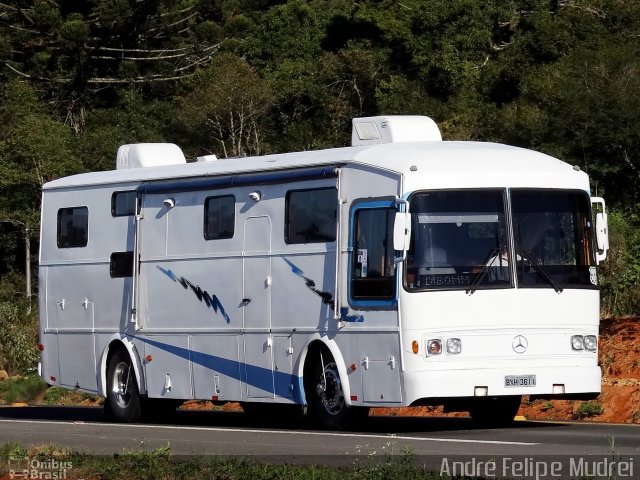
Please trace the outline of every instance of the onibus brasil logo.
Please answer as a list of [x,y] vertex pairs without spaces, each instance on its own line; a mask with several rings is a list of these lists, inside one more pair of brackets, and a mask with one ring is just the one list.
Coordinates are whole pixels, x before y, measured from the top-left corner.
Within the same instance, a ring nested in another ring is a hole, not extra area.
[[37,457],[30,458],[25,456],[10,456],[8,461],[9,475],[9,479],[31,479],[54,480],[66,479],[68,474],[73,467],[72,462],[68,461],[60,461],[53,458],[49,458],[45,459]]

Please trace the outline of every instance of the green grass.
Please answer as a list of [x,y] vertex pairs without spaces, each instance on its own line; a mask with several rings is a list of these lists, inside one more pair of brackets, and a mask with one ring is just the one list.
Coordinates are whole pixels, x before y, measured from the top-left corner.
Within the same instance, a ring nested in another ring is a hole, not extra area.
[[604,409],[602,405],[596,401],[586,401],[582,402],[574,414],[574,418],[580,419],[587,418],[599,415],[603,413]]
[[8,379],[0,382],[0,403],[9,404],[17,402],[31,402],[42,395],[48,386],[37,376],[32,375],[25,377],[17,377]]
[[65,477],[71,479],[88,478],[136,480],[183,480],[202,479],[227,480],[405,480],[436,480],[444,477],[426,472],[414,464],[412,455],[407,452],[397,456],[372,457],[366,461],[356,462],[352,467],[333,467],[318,465],[272,465],[245,458],[195,457],[177,459],[173,457],[169,445],[150,452],[127,452],[109,457],[95,457],[77,453],[71,453],[65,449],[54,445],[26,448],[17,444],[0,445],[0,476],[8,472],[8,461],[10,457],[28,458],[40,458],[45,461],[54,457],[58,462],[70,462],[72,467]]
[[58,387],[49,387],[36,375],[31,375],[26,377],[14,377],[0,382],[0,404],[6,404],[10,405],[16,402],[22,402],[31,404],[40,403],[47,405],[77,405],[87,400],[93,400],[97,404],[101,404],[103,400],[96,396],[82,392],[75,391]]
[[59,387],[50,387],[46,392],[43,398],[43,403],[47,405],[58,405],[71,406],[80,404],[86,400],[95,400],[96,402],[101,404],[103,400],[96,396],[88,393],[74,391]]

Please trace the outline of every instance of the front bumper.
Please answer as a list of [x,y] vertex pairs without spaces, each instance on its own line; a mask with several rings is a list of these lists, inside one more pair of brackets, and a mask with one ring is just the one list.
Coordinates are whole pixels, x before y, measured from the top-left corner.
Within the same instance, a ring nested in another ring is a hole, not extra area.
[[[587,398],[594,398],[601,390],[601,370],[599,366],[587,367],[538,367],[530,368],[518,366],[517,368],[479,369],[423,371],[404,372],[405,401],[407,405],[422,403],[421,400],[443,398],[476,397],[476,388],[480,387],[482,391],[486,391],[486,396],[506,396],[527,395],[542,398],[562,398],[562,394],[568,398],[578,398],[582,393]],[[505,378],[507,376],[525,376],[536,375],[536,385],[524,387],[505,387]]]

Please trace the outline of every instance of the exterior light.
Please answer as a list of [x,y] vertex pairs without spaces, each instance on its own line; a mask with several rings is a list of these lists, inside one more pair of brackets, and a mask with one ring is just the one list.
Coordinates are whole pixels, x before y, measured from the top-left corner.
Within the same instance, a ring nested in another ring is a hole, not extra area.
[[416,354],[419,352],[419,344],[417,340],[413,340],[412,343],[412,351],[415,355]]
[[260,201],[262,196],[260,191],[254,191],[249,194],[249,198],[253,201],[255,202],[259,202]]
[[457,338],[450,338],[446,340],[446,350],[448,354],[460,354],[461,352],[461,339]]
[[429,339],[427,343],[427,354],[430,355],[440,355],[442,352],[442,340],[440,339]]
[[584,348],[589,351],[593,352],[597,350],[597,337],[594,335],[586,335],[584,338]]
[[584,337],[581,335],[573,335],[571,338],[571,343],[572,349],[576,351],[583,350],[584,350],[585,347],[584,342]]

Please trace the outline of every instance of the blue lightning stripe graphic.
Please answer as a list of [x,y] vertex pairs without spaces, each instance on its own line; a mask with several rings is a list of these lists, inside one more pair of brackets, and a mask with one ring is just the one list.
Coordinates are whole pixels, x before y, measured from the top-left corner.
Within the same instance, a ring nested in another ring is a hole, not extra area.
[[184,277],[178,277],[175,273],[170,270],[157,266],[160,271],[173,281],[181,285],[185,289],[190,289],[196,296],[200,302],[204,302],[208,308],[212,308],[215,313],[220,313],[228,323],[230,323],[230,319],[220,301],[216,295],[210,294],[205,290],[202,290],[199,285],[194,285]]

